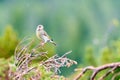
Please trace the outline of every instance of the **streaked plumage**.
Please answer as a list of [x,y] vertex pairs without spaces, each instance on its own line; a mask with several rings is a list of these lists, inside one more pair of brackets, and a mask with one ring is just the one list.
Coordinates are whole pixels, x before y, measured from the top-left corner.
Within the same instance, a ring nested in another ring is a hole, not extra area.
[[47,33],[48,32],[45,32],[43,25],[38,25],[36,31],[36,35],[38,39],[42,40],[43,43],[51,42],[52,43],[55,45],[57,44],[54,42],[53,41],[49,36]]

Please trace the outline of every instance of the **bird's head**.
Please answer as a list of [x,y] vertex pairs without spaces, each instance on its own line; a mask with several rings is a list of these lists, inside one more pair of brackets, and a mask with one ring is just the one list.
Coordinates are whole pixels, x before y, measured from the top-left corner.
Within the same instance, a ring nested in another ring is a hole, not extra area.
[[44,29],[43,25],[38,25],[37,27],[37,31],[43,30]]

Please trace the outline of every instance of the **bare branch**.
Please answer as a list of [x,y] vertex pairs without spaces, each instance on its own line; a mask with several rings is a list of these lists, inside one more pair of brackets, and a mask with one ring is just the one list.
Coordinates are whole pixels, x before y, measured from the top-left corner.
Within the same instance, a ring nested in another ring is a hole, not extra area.
[[92,66],[87,66],[89,67],[84,67],[86,68],[82,69],[82,72],[73,80],[77,80],[83,76],[83,74],[84,74],[89,70],[94,70],[94,67]]
[[[77,64],[77,62],[66,57],[66,55],[67,55],[73,51],[70,51],[66,53],[62,56],[61,57],[57,55],[55,55],[49,58],[46,54],[48,54],[48,51],[45,51],[43,52],[39,50],[45,48],[40,44],[38,44],[34,46],[31,45],[35,44],[33,42],[35,41],[31,38],[27,38],[26,40],[26,38],[22,40],[17,46],[15,50],[14,59],[15,60],[14,63],[14,70],[12,70],[13,66],[10,66],[9,75],[10,78],[14,80],[24,80],[28,78],[31,80],[40,80],[41,78],[41,71],[39,71],[40,67],[44,67],[46,71],[49,71],[53,73],[54,74],[60,73],[61,72],[59,68],[62,67],[69,67],[74,64]],[[33,64],[30,63],[35,61],[33,60],[39,59],[41,57],[47,57],[47,60],[44,61],[43,59],[40,64],[41,65],[37,65],[40,63],[37,62]],[[27,76],[28,75],[30,76]]]
[[81,78],[83,74],[84,75],[88,70],[92,70],[93,72],[90,78],[90,80],[95,80],[96,75],[100,72],[106,69],[112,68],[112,69],[108,71],[105,75],[100,78],[102,80],[106,77],[117,68],[120,67],[120,62],[115,62],[117,63],[112,63],[103,65],[98,67],[89,66],[84,68],[85,69],[82,69],[81,73],[73,80],[77,80]]
[[120,76],[120,72],[117,73],[113,76],[111,80],[116,80],[114,79],[118,76]]
[[66,57],[67,53],[68,54],[72,52],[70,51],[64,54],[64,55],[60,57],[57,55],[52,56],[52,57],[45,61],[40,64],[41,67],[41,65],[45,67],[44,68],[48,71],[49,71],[53,70],[54,74],[60,73],[61,72],[59,68],[62,67],[69,67],[74,64],[77,64],[77,62]]
[[116,66],[114,67],[110,70],[104,75],[102,77],[101,76],[99,80],[104,80],[105,76],[106,77],[111,73],[118,67]]

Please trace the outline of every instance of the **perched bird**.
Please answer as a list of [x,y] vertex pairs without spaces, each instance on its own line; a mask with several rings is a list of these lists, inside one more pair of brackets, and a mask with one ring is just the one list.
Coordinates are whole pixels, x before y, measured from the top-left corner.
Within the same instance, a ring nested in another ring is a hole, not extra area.
[[41,44],[43,45],[48,42],[52,43],[52,44],[56,45],[56,44],[53,40],[53,38],[52,40],[44,29],[43,25],[38,25],[36,31],[36,35],[38,39],[43,40],[41,41],[42,43]]

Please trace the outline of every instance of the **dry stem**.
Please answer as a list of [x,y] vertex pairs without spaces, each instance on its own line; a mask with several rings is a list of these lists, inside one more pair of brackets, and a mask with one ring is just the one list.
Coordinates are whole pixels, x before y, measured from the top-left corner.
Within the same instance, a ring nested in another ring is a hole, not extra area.
[[120,67],[120,62],[115,62],[117,63],[113,63],[107,64],[97,67],[90,66],[83,68],[81,72],[74,80],[79,80],[88,70],[92,70],[93,72],[91,76],[90,75],[90,80],[95,80],[96,75],[100,72],[106,69],[110,69],[109,68],[111,69],[107,72],[106,73],[106,74],[99,78],[101,79],[98,80],[104,80],[104,78],[108,76],[112,71],[113,73],[115,69],[119,67]]

